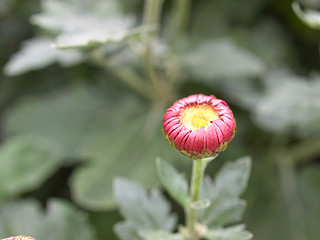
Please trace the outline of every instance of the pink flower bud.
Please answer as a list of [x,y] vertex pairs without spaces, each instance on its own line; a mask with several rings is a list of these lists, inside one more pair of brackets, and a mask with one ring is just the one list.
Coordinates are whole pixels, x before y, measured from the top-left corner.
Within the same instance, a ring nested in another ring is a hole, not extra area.
[[232,113],[225,101],[218,99],[213,96],[206,96],[202,94],[195,94],[177,101],[168,109],[163,118],[163,130],[168,142],[172,145],[179,151],[186,155],[195,159],[210,157],[212,157],[221,152],[225,149],[234,136],[236,128],[236,123]]
[[18,236],[14,236],[3,239],[0,240],[36,240],[31,237],[20,235]]

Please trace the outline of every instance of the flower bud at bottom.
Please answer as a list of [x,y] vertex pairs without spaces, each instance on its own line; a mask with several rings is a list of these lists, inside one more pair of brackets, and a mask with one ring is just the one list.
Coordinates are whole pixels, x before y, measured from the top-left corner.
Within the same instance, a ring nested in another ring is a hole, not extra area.
[[18,236],[14,236],[3,239],[0,240],[36,240],[34,238],[27,236],[20,235]]

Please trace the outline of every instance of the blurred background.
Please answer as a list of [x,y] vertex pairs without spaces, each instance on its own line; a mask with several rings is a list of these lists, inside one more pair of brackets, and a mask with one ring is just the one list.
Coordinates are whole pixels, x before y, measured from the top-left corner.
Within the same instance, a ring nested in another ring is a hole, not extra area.
[[[237,133],[227,149],[208,167],[207,174],[214,175],[225,161],[232,161],[246,155],[253,156],[253,169],[248,189],[243,197],[249,203],[243,221],[258,240],[318,240],[320,235],[320,80],[319,50],[320,0],[301,0],[292,6],[292,0],[214,0],[208,1],[164,0],[161,13],[146,14],[143,0],[1,0],[0,9],[0,154],[0,237],[24,233],[40,240],[51,239],[67,240],[80,239],[116,239],[111,226],[122,218],[116,210],[112,195],[112,180],[118,176],[129,178],[151,188],[160,184],[155,169],[155,160],[158,155],[171,162],[177,168],[190,174],[191,161],[172,149],[166,142],[161,132],[162,114],[175,100],[196,93],[211,94],[228,101],[237,121]],[[180,208],[171,201],[175,210],[181,212]]]

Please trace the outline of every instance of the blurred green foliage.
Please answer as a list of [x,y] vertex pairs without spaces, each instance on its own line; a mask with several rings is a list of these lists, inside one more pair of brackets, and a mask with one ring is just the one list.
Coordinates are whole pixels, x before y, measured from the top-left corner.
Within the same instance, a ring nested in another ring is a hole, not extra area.
[[319,47],[320,33],[318,27],[320,4],[315,0],[301,0],[293,5],[291,0],[253,0],[235,1],[229,0],[191,1],[188,9],[180,8],[181,0],[164,0],[160,29],[155,24],[157,20],[143,16],[144,0],[36,0],[30,1],[0,0],[0,65],[3,70],[0,74],[0,237],[25,233],[41,239],[50,239],[59,232],[55,239],[67,240],[80,239],[116,239],[111,226],[120,219],[114,208],[111,183],[115,177],[125,177],[151,188],[159,183],[155,168],[155,159],[159,156],[169,161],[179,169],[189,170],[191,161],[172,150],[161,134],[161,120],[165,109],[177,99],[193,93],[213,94],[229,102],[237,121],[237,134],[228,149],[209,165],[208,172],[214,174],[223,162],[250,154],[253,160],[253,171],[245,197],[248,203],[245,218],[246,227],[260,240],[318,240],[320,233],[320,164],[320,104]]

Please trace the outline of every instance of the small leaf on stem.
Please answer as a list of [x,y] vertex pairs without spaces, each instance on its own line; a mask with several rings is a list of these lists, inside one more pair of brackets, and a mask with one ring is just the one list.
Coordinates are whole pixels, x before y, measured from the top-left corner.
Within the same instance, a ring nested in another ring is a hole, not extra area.
[[167,162],[159,158],[156,160],[158,173],[160,177],[161,181],[168,192],[173,199],[174,199],[183,206],[187,206],[186,205],[188,201],[188,184],[184,176],[181,174],[172,166]]

